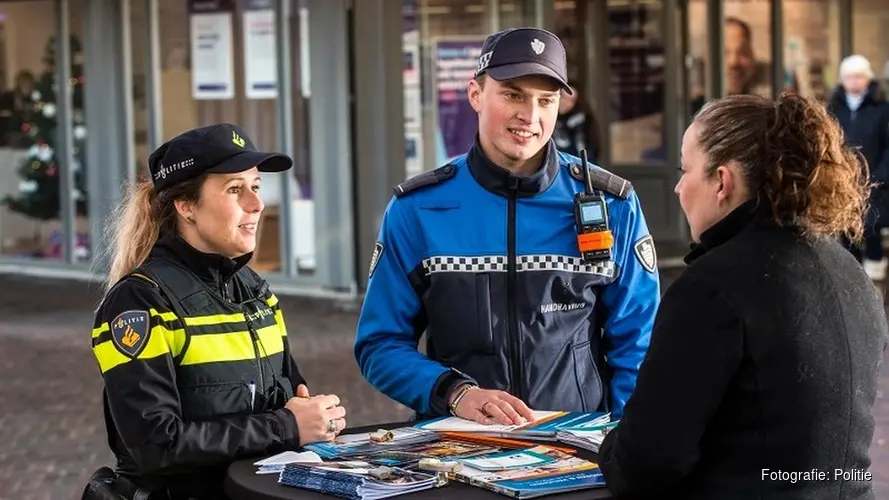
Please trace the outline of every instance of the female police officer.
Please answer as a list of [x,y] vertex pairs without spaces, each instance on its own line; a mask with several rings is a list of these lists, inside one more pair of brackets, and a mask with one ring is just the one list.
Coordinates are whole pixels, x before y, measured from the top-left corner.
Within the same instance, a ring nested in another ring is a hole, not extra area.
[[260,173],[289,170],[293,161],[284,155],[258,152],[241,128],[226,123],[192,130],[170,140],[149,156],[150,179],[135,186],[111,222],[112,261],[107,281],[108,290],[98,310],[92,336],[93,349],[105,383],[104,402],[109,443],[117,458],[118,481],[131,483],[162,498],[225,498],[221,490],[227,465],[236,457],[274,453],[315,441],[332,440],[345,426],[344,411],[335,395],[311,396],[289,352],[285,326],[278,302],[265,281],[246,266],[255,247],[256,230],[263,204],[259,197]]
[[682,146],[682,175],[675,189],[697,245],[686,258],[689,266],[666,292],[657,315],[648,352],[619,426],[606,437],[600,449],[600,464],[609,488],[617,498],[721,499],[782,498],[874,499],[871,482],[867,480],[868,451],[874,428],[872,412],[887,333],[886,317],[872,285],[854,258],[836,241],[839,234],[860,238],[867,201],[867,185],[854,152],[843,148],[842,133],[819,103],[788,93],[775,102],[751,95],[732,96],[706,104],[686,132]]

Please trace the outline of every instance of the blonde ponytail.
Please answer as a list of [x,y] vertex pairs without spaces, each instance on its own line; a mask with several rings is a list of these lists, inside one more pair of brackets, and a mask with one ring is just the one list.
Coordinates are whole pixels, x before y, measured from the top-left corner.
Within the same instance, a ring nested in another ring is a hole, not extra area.
[[143,264],[158,240],[162,235],[175,234],[177,230],[177,214],[174,201],[179,200],[195,203],[199,200],[202,186],[207,177],[205,173],[193,178],[177,183],[157,193],[151,181],[143,180],[128,186],[120,203],[110,216],[104,229],[104,235],[106,244],[102,261],[110,263],[107,276],[104,281],[104,296],[122,278]]
[[155,198],[155,191],[151,182],[141,181],[128,187],[120,204],[110,217],[106,229],[106,239],[110,260],[109,271],[105,281],[105,294],[109,291],[119,280],[142,264],[146,259],[159,237],[161,222],[153,212],[152,206]]

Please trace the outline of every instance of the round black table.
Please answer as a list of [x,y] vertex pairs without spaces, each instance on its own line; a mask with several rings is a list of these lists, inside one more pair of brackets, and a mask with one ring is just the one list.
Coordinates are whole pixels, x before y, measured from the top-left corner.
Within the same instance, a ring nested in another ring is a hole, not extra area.
[[[236,461],[229,467],[224,490],[231,500],[291,500],[330,499],[335,497],[293,487],[278,484],[278,474],[256,474],[254,462],[266,457],[254,457]],[[502,499],[507,497],[476,487],[453,481],[446,486],[399,496],[394,498],[407,498],[419,500],[441,500],[459,498],[463,500]],[[541,498],[556,498],[560,500],[586,500],[609,499],[613,497],[605,487],[549,496]],[[397,422],[347,429],[343,434],[374,432],[380,428],[391,429],[415,424],[415,422]],[[598,458],[594,453],[581,449],[576,451],[579,457],[594,461]],[[559,442],[558,446],[566,446]]]

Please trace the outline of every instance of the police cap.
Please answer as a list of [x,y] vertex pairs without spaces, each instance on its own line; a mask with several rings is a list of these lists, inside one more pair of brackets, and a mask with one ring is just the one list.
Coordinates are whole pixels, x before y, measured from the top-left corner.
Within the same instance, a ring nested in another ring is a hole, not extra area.
[[508,80],[533,75],[548,77],[558,82],[567,94],[574,94],[567,81],[567,65],[565,49],[560,39],[549,31],[536,28],[525,27],[504,30],[489,36],[484,42],[475,77],[485,74],[498,81]]
[[291,158],[283,154],[258,151],[250,139],[241,127],[227,123],[221,123],[187,131],[171,139],[162,145],[148,156],[149,169],[156,193],[180,182],[194,178],[204,173],[237,173],[256,167],[262,172],[280,172],[290,169],[293,163]]

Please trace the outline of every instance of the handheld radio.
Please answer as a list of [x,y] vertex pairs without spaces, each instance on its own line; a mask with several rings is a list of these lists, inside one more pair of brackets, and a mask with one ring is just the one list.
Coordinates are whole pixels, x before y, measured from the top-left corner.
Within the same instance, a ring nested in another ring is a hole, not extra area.
[[586,262],[595,262],[610,259],[613,242],[613,235],[609,228],[609,218],[605,200],[593,187],[588,164],[586,150],[582,150],[580,154],[584,179],[584,191],[574,195],[574,206],[578,243],[582,259]]

